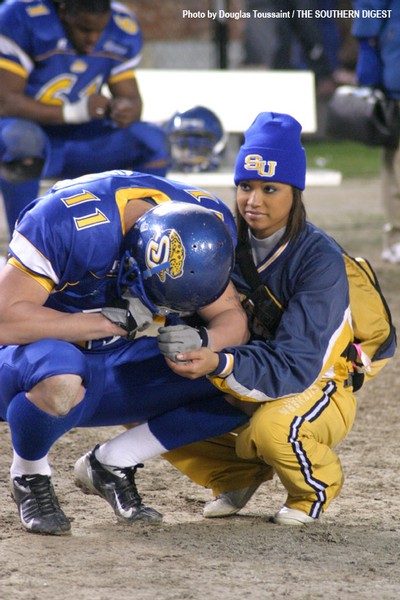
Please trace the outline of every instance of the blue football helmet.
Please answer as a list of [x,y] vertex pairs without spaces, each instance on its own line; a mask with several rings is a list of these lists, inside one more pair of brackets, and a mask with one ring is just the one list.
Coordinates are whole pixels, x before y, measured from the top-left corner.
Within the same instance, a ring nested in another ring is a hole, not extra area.
[[189,314],[214,301],[222,294],[228,285],[234,264],[234,243],[229,229],[216,213],[201,206],[179,201],[172,201],[157,206],[149,210],[136,222],[129,235],[130,248],[123,257],[118,278],[118,284],[120,292],[127,287],[155,314],[166,315],[170,313]]
[[176,112],[164,127],[169,142],[172,165],[172,169],[185,172],[196,172],[211,171],[219,168],[227,140],[221,121],[211,110],[201,106],[197,106],[182,112]]

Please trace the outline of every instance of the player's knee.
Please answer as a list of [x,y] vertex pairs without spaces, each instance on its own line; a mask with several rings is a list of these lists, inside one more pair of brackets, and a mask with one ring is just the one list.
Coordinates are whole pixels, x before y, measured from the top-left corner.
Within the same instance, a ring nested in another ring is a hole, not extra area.
[[85,391],[81,376],[72,374],[61,374],[42,380],[37,384],[26,394],[27,398],[43,411],[56,416],[63,416],[67,414],[78,404],[82,401]]
[[0,133],[1,139],[1,146],[3,146],[3,154],[0,166],[1,176],[7,181],[14,183],[20,183],[40,177],[44,166],[45,158],[46,137],[42,129],[35,123],[21,119],[10,119],[2,128]]
[[25,370],[24,386],[27,391],[27,396],[33,403],[46,412],[57,415],[65,415],[83,399],[86,385],[89,377],[88,365],[84,354],[72,344],[61,340],[44,339],[28,345],[23,348],[24,358],[23,366]]

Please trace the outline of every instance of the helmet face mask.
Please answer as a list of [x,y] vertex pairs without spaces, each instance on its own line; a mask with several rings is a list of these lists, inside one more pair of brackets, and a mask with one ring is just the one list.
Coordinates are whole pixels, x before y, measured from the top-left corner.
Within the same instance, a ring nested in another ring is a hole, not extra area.
[[169,136],[171,156],[173,164],[178,165],[183,172],[195,172],[206,171],[211,168],[212,155],[213,149],[217,140],[216,136],[207,133],[175,132]]
[[188,203],[171,201],[153,208],[140,218],[131,231],[132,248],[124,259],[126,264],[121,266],[119,277],[119,287],[128,287],[155,313],[165,315],[170,313],[189,314],[215,301],[224,291],[229,283],[234,261],[234,243],[228,228],[216,213],[203,207]]
[[220,166],[227,139],[220,121],[214,113],[205,107],[198,106],[189,110],[176,113],[165,126],[166,133],[169,141],[172,164],[172,168],[185,172],[197,172],[215,170]]

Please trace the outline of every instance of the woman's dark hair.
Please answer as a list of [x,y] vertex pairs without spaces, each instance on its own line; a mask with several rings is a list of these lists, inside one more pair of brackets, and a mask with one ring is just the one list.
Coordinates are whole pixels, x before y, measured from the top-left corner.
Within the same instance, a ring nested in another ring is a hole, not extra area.
[[[293,201],[285,231],[280,241],[281,245],[289,241],[296,239],[303,230],[306,222],[306,211],[302,197],[302,190],[292,186],[293,197]],[[238,243],[248,241],[248,226],[246,222],[239,212],[236,205],[236,217],[238,233]]]

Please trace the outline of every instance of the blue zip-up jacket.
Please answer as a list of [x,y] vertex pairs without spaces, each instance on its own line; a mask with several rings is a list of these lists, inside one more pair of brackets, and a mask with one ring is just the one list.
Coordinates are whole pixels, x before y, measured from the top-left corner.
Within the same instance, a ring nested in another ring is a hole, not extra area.
[[[277,246],[257,267],[261,279],[283,306],[284,310],[273,340],[255,340],[246,345],[226,349],[219,354],[220,359],[218,368],[211,378],[217,387],[242,399],[261,402],[302,393],[319,379],[340,377],[344,381],[347,376],[346,360],[341,355],[353,338],[349,302],[349,286],[342,251],[335,241],[314,225],[308,223],[298,239],[283,246]],[[250,290],[237,269],[234,280],[239,291],[245,294]]]

